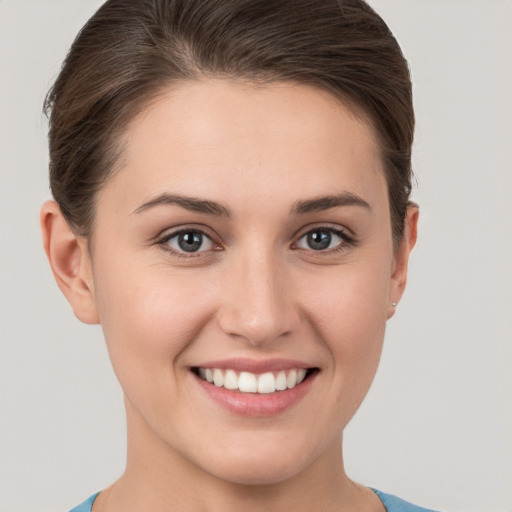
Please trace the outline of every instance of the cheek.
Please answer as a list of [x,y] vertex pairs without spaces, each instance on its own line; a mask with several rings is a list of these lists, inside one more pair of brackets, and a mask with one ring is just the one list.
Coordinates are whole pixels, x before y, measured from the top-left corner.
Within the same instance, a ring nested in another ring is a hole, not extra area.
[[331,362],[327,371],[331,385],[328,393],[335,413],[331,419],[334,432],[338,432],[340,425],[342,430],[354,415],[368,392],[377,370],[381,355],[386,324],[387,278],[380,272],[375,272],[372,278],[368,273],[359,272],[355,268],[341,270],[338,279],[333,279],[325,284],[325,294],[318,293],[312,298],[315,302],[315,308],[313,312],[318,320],[316,324],[320,332],[320,337],[327,346]]
[[153,387],[168,386],[175,376],[171,369],[179,369],[180,355],[199,334],[211,313],[213,301],[207,288],[203,287],[199,294],[197,278],[174,274],[157,267],[141,268],[130,266],[130,272],[97,272],[97,282],[102,284],[97,290],[101,322],[113,367],[124,390],[128,395]]
[[317,320],[316,323],[322,326],[332,335],[336,333],[341,334],[350,332],[354,342],[362,338],[365,332],[385,323],[388,306],[388,301],[390,285],[390,274],[388,265],[376,263],[372,265],[367,265],[359,263],[343,265],[322,275],[319,273],[313,276],[310,283],[306,285],[309,290],[308,294],[309,308]]
[[318,330],[321,338],[328,347],[337,379],[343,379],[343,386],[350,385],[364,388],[371,383],[379,362],[385,330],[387,316],[390,281],[389,266],[380,262],[373,262],[366,264],[359,262],[338,267],[335,272],[327,272],[325,276],[317,276],[315,286],[309,286],[308,303],[307,310],[311,320]]

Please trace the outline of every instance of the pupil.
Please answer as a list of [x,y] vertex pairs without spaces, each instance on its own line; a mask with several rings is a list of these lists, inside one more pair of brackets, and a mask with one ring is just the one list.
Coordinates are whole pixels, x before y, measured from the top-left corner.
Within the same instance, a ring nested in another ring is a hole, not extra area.
[[331,235],[329,232],[321,231],[317,231],[315,232],[309,233],[307,238],[308,244],[312,249],[317,250],[322,250],[328,248],[331,242]]
[[195,232],[187,232],[179,235],[178,244],[183,251],[190,252],[194,252],[200,249],[202,242],[202,234]]

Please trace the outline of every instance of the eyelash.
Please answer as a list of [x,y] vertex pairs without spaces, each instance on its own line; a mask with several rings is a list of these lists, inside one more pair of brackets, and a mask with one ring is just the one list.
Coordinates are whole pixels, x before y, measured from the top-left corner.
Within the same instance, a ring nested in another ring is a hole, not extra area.
[[187,253],[186,251],[179,251],[170,247],[169,242],[174,238],[180,237],[179,235],[188,233],[199,234],[203,237],[203,242],[205,238],[210,241],[214,248],[213,250],[216,251],[222,250],[219,245],[213,239],[205,230],[198,228],[184,228],[168,233],[160,237],[156,241],[157,245],[161,246],[165,250],[169,252],[174,256],[178,258],[195,258],[203,256],[205,251],[191,252]]
[[[324,225],[320,225],[309,229],[301,234],[297,241],[292,244],[292,248],[296,250],[303,250],[316,255],[331,254],[340,252],[356,246],[358,242],[353,236],[348,234],[346,230]],[[156,241],[157,245],[161,246],[165,250],[171,253],[178,258],[195,258],[203,256],[205,252],[211,252],[208,250],[193,252],[180,251],[170,247],[169,242],[173,239],[178,237],[182,234],[189,233],[198,234],[210,241],[213,246],[213,251],[221,251],[222,249],[207,232],[199,228],[182,228],[177,231],[171,232],[159,237]],[[315,232],[325,232],[338,237],[342,240],[338,245],[332,248],[324,250],[315,250],[311,248],[307,249],[295,247],[303,238]]]
[[[303,249],[316,255],[321,255],[337,253],[344,251],[351,248],[355,247],[358,243],[354,236],[350,235],[347,230],[333,227],[328,225],[318,225],[304,231],[294,244],[295,245],[301,240],[308,235],[317,232],[325,232],[338,237],[342,240],[338,245],[332,248],[324,250]],[[301,250],[299,247],[297,250]]]

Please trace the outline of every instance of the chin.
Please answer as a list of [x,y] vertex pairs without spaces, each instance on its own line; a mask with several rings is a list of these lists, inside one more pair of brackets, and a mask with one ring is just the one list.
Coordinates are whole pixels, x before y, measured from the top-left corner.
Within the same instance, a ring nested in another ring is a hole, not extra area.
[[275,442],[260,440],[256,445],[247,443],[243,448],[237,450],[235,445],[226,453],[211,457],[207,463],[208,467],[203,466],[209,473],[224,481],[242,485],[273,485],[292,478],[303,471],[314,461],[313,457],[306,457],[307,451],[297,446],[288,446],[283,442],[276,444]]
[[302,468],[292,463],[288,465],[282,461],[276,464],[273,460],[260,461],[256,463],[240,460],[227,461],[223,464],[212,468],[211,474],[224,481],[236,484],[248,486],[257,486],[278,484],[291,478],[300,473]]

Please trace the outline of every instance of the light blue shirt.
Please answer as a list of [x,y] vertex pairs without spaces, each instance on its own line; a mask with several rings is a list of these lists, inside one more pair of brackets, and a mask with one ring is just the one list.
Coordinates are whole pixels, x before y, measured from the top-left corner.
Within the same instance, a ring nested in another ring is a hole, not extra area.
[[[383,503],[387,512],[436,512],[432,510],[416,506],[401,499],[395,496],[389,495],[375,489],[372,489]],[[93,502],[99,493],[96,493],[83,503],[73,509],[69,512],[91,512]]]

